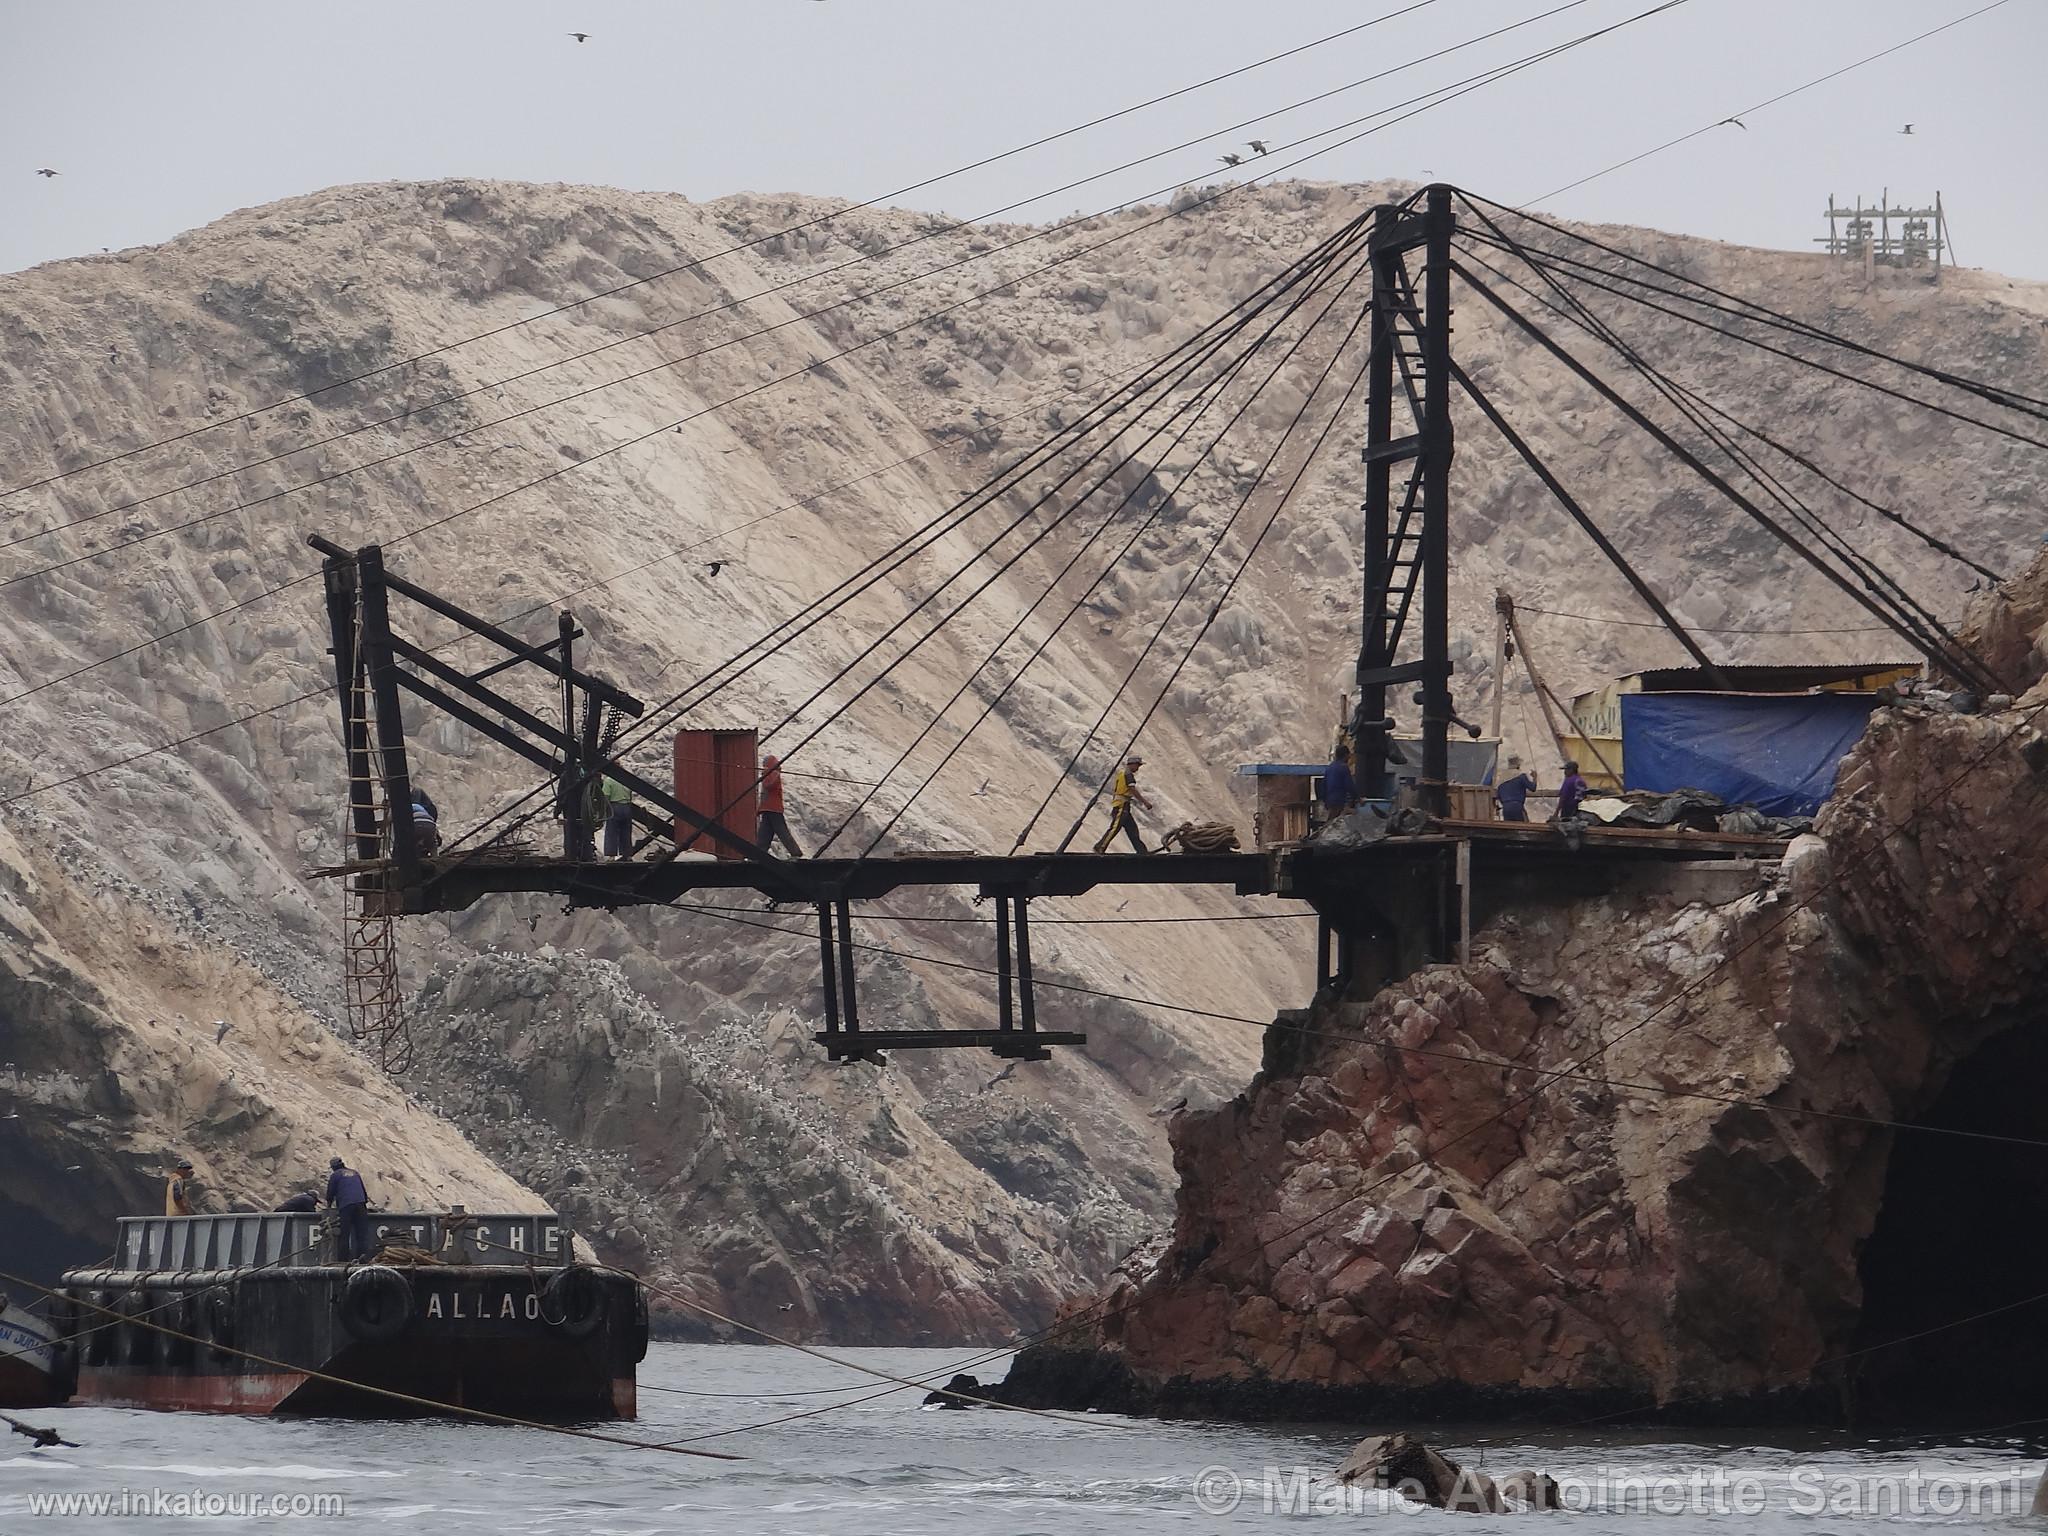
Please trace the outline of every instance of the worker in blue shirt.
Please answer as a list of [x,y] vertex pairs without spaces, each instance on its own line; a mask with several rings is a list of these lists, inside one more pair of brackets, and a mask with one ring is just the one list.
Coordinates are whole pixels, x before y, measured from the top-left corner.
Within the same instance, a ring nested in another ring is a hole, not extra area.
[[1331,760],[1318,784],[1318,795],[1326,821],[1332,821],[1342,816],[1355,806],[1360,798],[1356,782],[1350,767],[1350,751],[1340,742],[1335,748]]
[[1534,774],[1522,771],[1521,758],[1510,756],[1507,766],[1514,771],[1513,776],[1499,783],[1494,789],[1494,797],[1500,808],[1502,821],[1507,822],[1527,822],[1526,802],[1528,795],[1538,788]]
[[367,1211],[368,1197],[362,1177],[338,1156],[330,1158],[330,1174],[325,1193],[326,1202],[336,1213],[337,1257],[340,1262],[370,1258],[374,1245]]

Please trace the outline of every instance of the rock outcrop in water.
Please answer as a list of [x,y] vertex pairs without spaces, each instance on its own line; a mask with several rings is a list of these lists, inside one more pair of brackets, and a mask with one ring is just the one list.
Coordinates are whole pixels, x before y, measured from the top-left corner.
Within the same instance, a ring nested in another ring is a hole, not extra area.
[[1071,1328],[1021,1358],[1004,1390],[1012,1400],[1162,1410],[1348,1415],[1532,1413],[1576,1416],[1641,1406],[1694,1415],[1779,1413],[1995,1419],[2000,1404],[2029,1400],[2048,1355],[2038,1301],[2045,1246],[2032,1216],[2048,1187],[2048,1117],[2039,1109],[2048,1045],[2048,652],[2048,555],[1981,613],[1969,638],[2007,634],[2006,661],[2032,689],[2004,712],[1972,717],[1900,708],[1877,712],[1816,826],[1751,893],[1717,903],[1662,896],[1517,906],[1477,935],[1470,967],[1431,967],[1369,998],[1329,998],[1272,1026],[1267,1070],[1232,1103],[1173,1124],[1180,1190],[1173,1238],[1070,1316]]

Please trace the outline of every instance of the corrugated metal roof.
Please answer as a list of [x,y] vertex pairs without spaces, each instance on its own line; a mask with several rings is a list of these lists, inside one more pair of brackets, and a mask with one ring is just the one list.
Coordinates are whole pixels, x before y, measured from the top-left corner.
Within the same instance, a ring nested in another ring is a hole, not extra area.
[[1916,670],[1923,664],[1917,660],[1795,666],[1725,665],[1718,668],[1726,684],[1717,684],[1706,669],[1696,667],[1655,669],[1633,674],[1644,692],[1712,692],[1795,693],[1872,674]]

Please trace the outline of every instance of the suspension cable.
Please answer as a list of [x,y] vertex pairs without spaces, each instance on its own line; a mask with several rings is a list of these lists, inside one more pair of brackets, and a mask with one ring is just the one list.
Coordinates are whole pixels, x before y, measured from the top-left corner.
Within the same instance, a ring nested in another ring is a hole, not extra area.
[[[1158,498],[1124,545],[1072,601],[1065,612],[984,706],[978,714],[862,850],[861,859],[868,859],[909,808],[996,709],[1021,678],[1036,663],[1110,572],[1120,565],[1186,487],[1199,468],[1339,304],[1354,282],[1356,273],[1333,296],[1320,315],[1305,328],[1202,453],[1196,456],[1170,489]],[[935,714],[930,724],[908,745],[882,777],[885,783],[910,757],[1026,623],[1078,563],[1084,547],[1051,581]],[[879,789],[879,785],[855,806],[822,845],[821,850],[847,829]],[[1136,486],[1119,505],[1118,511],[1136,494]]]

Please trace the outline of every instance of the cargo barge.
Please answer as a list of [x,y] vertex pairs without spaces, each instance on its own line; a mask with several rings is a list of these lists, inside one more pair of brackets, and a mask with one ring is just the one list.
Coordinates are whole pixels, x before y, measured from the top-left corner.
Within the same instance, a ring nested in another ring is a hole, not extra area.
[[321,1216],[304,1213],[123,1218],[111,1262],[64,1274],[54,1322],[76,1359],[75,1400],[103,1404],[253,1414],[288,1413],[400,1416],[464,1409],[548,1421],[632,1418],[636,1413],[636,1369],[649,1339],[646,1293],[634,1275],[576,1260],[571,1234],[554,1215],[471,1215],[373,1214],[379,1250],[371,1260],[338,1263]]

